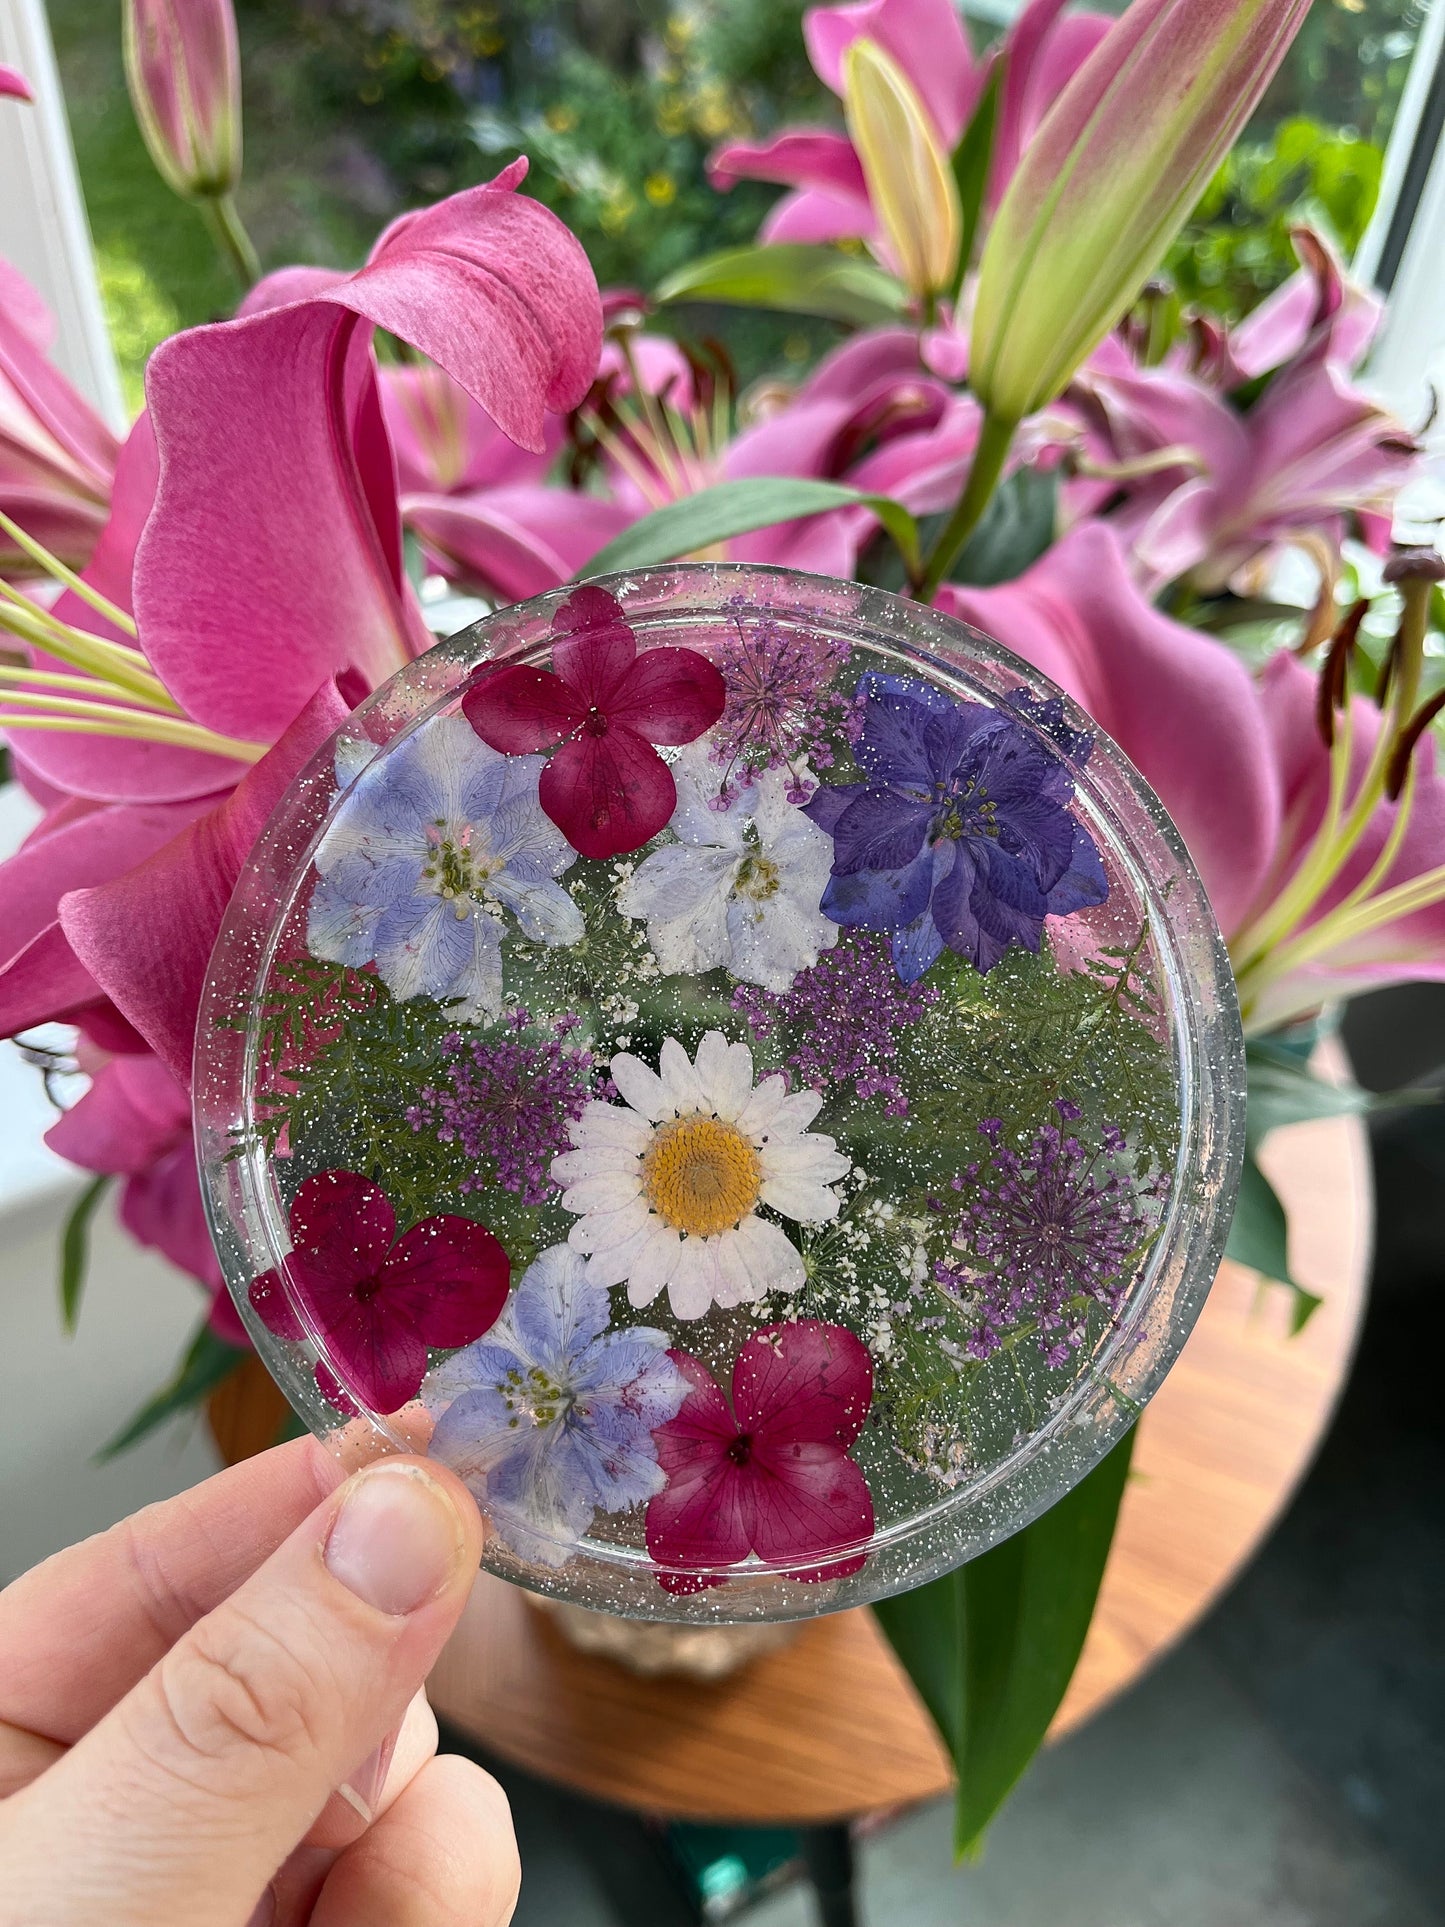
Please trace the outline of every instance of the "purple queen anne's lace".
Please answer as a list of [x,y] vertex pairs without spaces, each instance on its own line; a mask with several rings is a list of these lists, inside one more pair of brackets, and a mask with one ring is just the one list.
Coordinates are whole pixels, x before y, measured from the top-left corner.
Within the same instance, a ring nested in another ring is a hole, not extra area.
[[[1046,1363],[1060,1366],[1082,1342],[1089,1303],[1115,1314],[1130,1283],[1128,1261],[1150,1235],[1169,1187],[1167,1176],[1139,1181],[1122,1163],[1125,1135],[1112,1125],[1103,1128],[1101,1149],[1091,1150],[1052,1123],[1041,1127],[1021,1152],[1003,1143],[1000,1121],[988,1118],[978,1128],[990,1146],[989,1155],[952,1181],[966,1198],[952,1238],[959,1255],[937,1260],[932,1276],[973,1322],[965,1349],[976,1359],[988,1358],[1015,1327],[1032,1320]],[[1065,1128],[1081,1115],[1077,1106],[1064,1099],[1055,1105]]]
[[778,993],[740,985],[732,999],[733,1008],[744,1016],[755,1039],[768,1038],[781,1022],[805,1022],[810,1035],[786,1061],[804,1083],[818,1090],[851,1084],[860,1100],[884,1095],[886,1115],[905,1116],[909,1105],[896,1073],[883,1068],[897,1058],[899,1031],[916,1022],[940,995],[934,986],[901,984],[882,939],[860,936],[840,944],[798,975],[789,991]]
[[724,713],[712,732],[712,759],[726,770],[716,806],[725,809],[755,774],[775,768],[786,768],[794,778],[788,800],[801,805],[811,792],[798,776],[798,766],[805,760],[815,772],[832,766],[835,759],[830,737],[835,732],[852,741],[858,735],[860,706],[852,697],[832,686],[834,676],[847,664],[847,642],[789,626],[770,616],[737,617],[718,645],[716,659],[727,692]]
[[453,1031],[442,1042],[449,1068],[444,1082],[423,1087],[405,1115],[413,1130],[431,1129],[442,1143],[458,1143],[468,1159],[491,1161],[494,1178],[469,1177],[460,1185],[463,1192],[479,1190],[489,1181],[518,1194],[526,1205],[541,1203],[551,1186],[546,1174],[552,1157],[568,1145],[567,1124],[579,1116],[592,1095],[594,1059],[590,1051],[568,1047],[565,1040],[580,1020],[570,1013],[556,1020],[552,1035],[528,1041],[521,1034],[532,1025],[531,1013],[517,1008],[505,1020],[515,1035],[491,1040]]

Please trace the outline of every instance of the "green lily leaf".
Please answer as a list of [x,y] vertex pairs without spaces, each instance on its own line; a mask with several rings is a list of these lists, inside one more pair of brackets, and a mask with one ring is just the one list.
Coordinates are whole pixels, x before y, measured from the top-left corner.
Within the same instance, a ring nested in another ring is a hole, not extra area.
[[953,154],[952,167],[959,198],[962,222],[958,274],[953,293],[956,298],[970,263],[974,241],[978,232],[993,151],[998,102],[1003,72],[1003,63],[995,63],[987,85]]
[[1226,1257],[1288,1288],[1294,1296],[1290,1330],[1297,1336],[1323,1301],[1293,1280],[1288,1269],[1286,1215],[1277,1194],[1256,1161],[1252,1148],[1246,1155],[1235,1213],[1226,1247]]
[[113,1180],[108,1174],[97,1177],[81,1192],[66,1219],[61,1236],[58,1284],[63,1326],[67,1334],[75,1331],[88,1269],[90,1224],[99,1202]]
[[655,299],[662,304],[690,301],[752,307],[817,316],[861,328],[883,325],[897,319],[907,306],[907,292],[893,276],[871,262],[827,246],[804,244],[750,245],[721,252],[692,263],[668,276],[655,291]]
[[734,537],[778,524],[857,504],[871,509],[896,543],[909,569],[917,568],[919,557],[918,528],[912,513],[891,497],[862,492],[836,483],[807,478],[761,477],[722,482],[659,508],[635,522],[594,555],[579,574],[591,576],[679,559]]
[[104,1461],[131,1447],[171,1417],[199,1404],[201,1400],[249,1355],[246,1350],[221,1340],[206,1323],[200,1325],[172,1380],[145,1403],[121,1431],[106,1444],[97,1456]]
[[1293,1123],[1342,1115],[1362,1115],[1385,1110],[1439,1103],[1444,1093],[1435,1087],[1380,1093],[1372,1092],[1352,1083],[1339,1085],[1322,1080],[1312,1072],[1307,1058],[1282,1039],[1249,1039],[1246,1049],[1248,1097],[1247,1130],[1249,1143],[1256,1148],[1270,1131]]
[[1063,1499],[1018,1534],[950,1574],[873,1608],[953,1756],[958,1776],[955,1845],[960,1857],[977,1853],[984,1831],[1039,1748],[1068,1687],[1091,1621],[1122,1498],[1134,1436],[1132,1431]]

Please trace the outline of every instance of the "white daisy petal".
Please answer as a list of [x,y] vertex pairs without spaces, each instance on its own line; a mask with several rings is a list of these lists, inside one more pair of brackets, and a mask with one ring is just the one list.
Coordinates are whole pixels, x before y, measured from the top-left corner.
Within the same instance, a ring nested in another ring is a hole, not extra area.
[[771,1134],[797,1134],[806,1130],[821,1108],[824,1100],[821,1092],[805,1088],[787,1094],[778,1107],[768,1127]]
[[564,1208],[580,1215],[613,1212],[621,1209],[632,1199],[640,1195],[642,1186],[641,1172],[634,1168],[632,1173],[607,1172],[584,1178],[568,1187],[561,1200]]
[[639,1154],[650,1141],[652,1133],[646,1120],[634,1111],[623,1106],[591,1102],[570,1128],[571,1140],[578,1148],[608,1146],[624,1147]]
[[591,1212],[581,1217],[569,1237],[569,1242],[576,1248],[592,1253],[603,1253],[624,1243],[646,1226],[650,1215],[646,1204],[641,1198],[633,1198],[614,1210]]
[[793,1291],[799,1288],[806,1277],[801,1256],[779,1227],[764,1219],[753,1217],[744,1222],[735,1235],[737,1247],[752,1277],[754,1285],[753,1299],[773,1290]]
[[706,1107],[726,1121],[734,1122],[749,1097],[753,1073],[752,1053],[745,1044],[728,1044],[722,1032],[712,1029],[702,1038],[697,1055],[697,1073],[706,1101]]
[[845,1176],[850,1166],[850,1160],[834,1148],[833,1141],[822,1134],[801,1134],[795,1137],[779,1136],[771,1138],[761,1154],[762,1169],[766,1177],[801,1177],[817,1183],[831,1183]]
[[659,1069],[663,1090],[669,1109],[680,1115],[710,1108],[705,1100],[702,1080],[700,1074],[703,1053],[699,1051],[697,1069],[677,1039],[667,1038],[662,1043],[659,1059]]
[[622,1146],[594,1145],[561,1154],[552,1160],[551,1173],[554,1180],[563,1183],[573,1183],[607,1173],[629,1174],[638,1171],[639,1161],[638,1152]]
[[753,1301],[757,1295],[751,1274],[739,1244],[738,1234],[734,1232],[722,1236],[713,1241],[717,1249],[718,1280],[715,1293],[715,1302],[721,1307],[727,1308]]
[[613,1055],[610,1065],[610,1077],[626,1102],[645,1118],[655,1121],[670,1113],[662,1082],[657,1074],[630,1053],[623,1052]]
[[639,1306],[651,1303],[667,1283],[676,1265],[681,1246],[679,1233],[659,1220],[654,1220],[654,1226],[640,1252],[633,1262],[629,1277],[629,1302]]
[[802,1223],[821,1223],[837,1218],[839,1201],[835,1193],[826,1187],[797,1177],[780,1176],[765,1180],[761,1190],[762,1201],[783,1215]]
[[674,1315],[680,1319],[689,1320],[703,1316],[713,1302],[719,1279],[716,1240],[690,1239],[681,1244],[668,1286],[669,1298]]
[[758,1134],[769,1129],[788,1093],[787,1081],[782,1075],[775,1073],[767,1076],[758,1084],[734,1120],[742,1130],[757,1138]]
[[[609,1287],[620,1283],[629,1277],[632,1263],[645,1244],[648,1234],[645,1224],[629,1238],[589,1257],[588,1266],[589,1283]],[[586,1249],[577,1241],[581,1222],[570,1234],[568,1242],[575,1249]]]

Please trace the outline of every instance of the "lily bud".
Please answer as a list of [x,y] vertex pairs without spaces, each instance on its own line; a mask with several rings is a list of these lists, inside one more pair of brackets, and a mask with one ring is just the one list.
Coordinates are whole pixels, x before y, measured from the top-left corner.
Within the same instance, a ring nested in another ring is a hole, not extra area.
[[1004,195],[981,258],[972,340],[971,385],[981,404],[998,419],[1015,422],[1056,398],[1094,347],[1127,310],[1188,216],[1257,102],[1304,18],[1310,0],[1134,0],[1050,108]]
[[235,20],[230,0],[124,0],[123,41],[128,86],[139,127],[158,171],[176,193],[193,200],[222,200],[235,190],[241,170],[240,70]]
[[844,106],[848,129],[862,165],[870,200],[893,258],[891,263],[914,296],[925,300],[952,290],[956,279],[962,231],[959,196],[949,159],[931,116],[904,72],[876,42],[863,37],[851,43],[843,58]]

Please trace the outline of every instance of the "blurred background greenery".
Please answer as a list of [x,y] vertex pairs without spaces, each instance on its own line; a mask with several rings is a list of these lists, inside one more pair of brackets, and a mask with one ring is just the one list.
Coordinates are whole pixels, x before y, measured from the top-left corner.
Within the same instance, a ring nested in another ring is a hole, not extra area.
[[[720,140],[761,135],[788,122],[838,123],[838,106],[807,65],[798,0],[393,0],[238,0],[245,90],[246,164],[239,205],[266,264],[354,265],[392,214],[489,177],[520,151],[532,157],[529,189],[555,209],[585,243],[603,286],[648,288],[686,259],[751,238],[777,191],[750,183],[718,195],[706,183],[704,159]],[[1253,123],[1170,257],[1169,272],[1183,297],[1237,317],[1291,272],[1290,225],[1303,217],[1324,228],[1348,255],[1364,232],[1378,192],[1382,157],[1422,18],[1421,0],[1319,0]],[[178,206],[152,170],[131,117],[121,65],[118,19],[89,0],[51,0],[49,9],[98,256],[102,288],[131,402],[139,405],[144,357],[166,333],[228,312],[234,294],[197,214]],[[729,345],[744,375],[801,368],[823,343],[823,326],[753,314],[729,319]],[[971,0],[968,29],[981,50],[1013,14],[1015,0]]]

